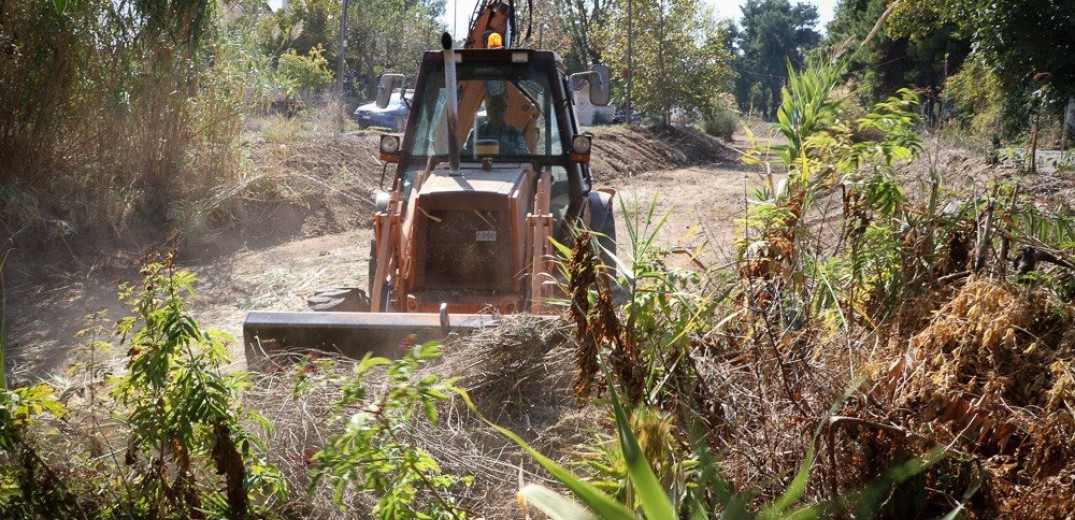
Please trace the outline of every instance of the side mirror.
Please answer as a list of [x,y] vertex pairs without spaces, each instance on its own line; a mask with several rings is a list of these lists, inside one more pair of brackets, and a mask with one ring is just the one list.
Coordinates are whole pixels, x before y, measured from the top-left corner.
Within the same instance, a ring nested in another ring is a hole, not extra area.
[[610,101],[610,77],[611,75],[610,70],[607,66],[600,64],[595,64],[591,67],[589,79],[589,96],[591,104],[595,106],[607,106]]
[[387,107],[391,98],[392,92],[401,87],[405,78],[402,74],[395,74],[389,73],[381,76],[378,88],[376,100],[376,106],[383,109]]

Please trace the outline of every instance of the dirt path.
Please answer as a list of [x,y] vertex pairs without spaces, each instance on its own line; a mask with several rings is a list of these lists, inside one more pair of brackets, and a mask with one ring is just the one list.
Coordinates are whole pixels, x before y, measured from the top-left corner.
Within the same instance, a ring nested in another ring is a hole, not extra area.
[[698,253],[698,260],[707,266],[728,261],[734,254],[734,237],[738,225],[736,221],[745,212],[744,195],[749,186],[756,186],[759,178],[756,172],[736,163],[722,163],[673,170],[655,171],[629,178],[615,179],[608,184],[618,190],[617,195],[626,211],[621,210],[616,224],[620,251],[630,250],[629,228],[639,229],[639,236],[652,234],[645,231],[647,215],[652,214],[650,229],[656,231],[656,244],[681,250],[684,257]]
[[[313,237],[292,239],[276,245],[257,244],[207,260],[185,260],[179,265],[197,275],[196,297],[190,304],[191,312],[203,327],[220,330],[240,339],[244,315],[252,309],[304,310],[306,298],[319,289],[346,286],[365,287],[371,230],[367,219],[350,218],[343,231],[316,230]],[[100,258],[94,266],[56,266],[48,275],[30,258],[15,259],[7,268],[9,365],[17,378],[60,372],[89,338],[76,336],[77,331],[95,323],[105,332],[125,313],[116,296],[120,282],[137,282],[136,260],[130,255],[123,258]],[[736,162],[722,161],[687,167],[635,173],[622,167],[603,184],[616,188],[624,209],[617,216],[620,252],[628,252],[630,241],[627,223],[641,222],[652,203],[654,219],[668,218],[656,235],[658,244],[692,250],[707,243],[707,249],[699,260],[707,265],[730,258],[736,218],[742,215],[744,186],[756,184],[757,175]],[[229,345],[234,357],[241,362],[244,355],[239,340]],[[96,322],[86,320],[87,315],[104,311]],[[103,332],[96,339],[111,339]]]

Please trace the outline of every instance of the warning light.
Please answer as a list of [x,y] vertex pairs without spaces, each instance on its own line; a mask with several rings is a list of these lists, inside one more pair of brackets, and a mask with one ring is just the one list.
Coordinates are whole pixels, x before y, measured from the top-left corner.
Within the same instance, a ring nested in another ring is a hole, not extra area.
[[499,33],[495,33],[495,32],[489,35],[487,43],[487,48],[492,49],[496,49],[503,48],[503,39]]

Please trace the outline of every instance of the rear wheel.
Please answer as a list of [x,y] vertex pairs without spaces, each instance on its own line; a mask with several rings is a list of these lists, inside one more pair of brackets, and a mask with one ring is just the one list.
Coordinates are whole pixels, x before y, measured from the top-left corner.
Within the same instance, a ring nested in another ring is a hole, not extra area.
[[609,278],[613,302],[619,305],[625,304],[628,300],[628,289],[620,284],[618,278],[618,270],[615,258],[617,253],[616,236],[616,229],[614,212],[610,211],[601,231],[603,236],[599,237],[599,243],[602,247],[601,254],[601,259],[606,268],[605,273]]
[[598,237],[598,243],[601,247],[600,252],[601,261],[604,266],[604,275],[608,277],[609,287],[611,288],[613,300],[619,304],[626,302],[625,292],[618,282],[618,273],[617,264],[615,258],[617,250],[616,239],[616,230],[614,213],[610,211],[602,226],[601,233]]
[[614,258],[617,252],[616,235],[616,230],[614,213],[610,211],[603,223],[602,227],[599,231],[601,235],[598,236],[598,242],[601,247],[600,253],[602,261],[612,272],[613,278],[615,275],[615,268],[616,264]]

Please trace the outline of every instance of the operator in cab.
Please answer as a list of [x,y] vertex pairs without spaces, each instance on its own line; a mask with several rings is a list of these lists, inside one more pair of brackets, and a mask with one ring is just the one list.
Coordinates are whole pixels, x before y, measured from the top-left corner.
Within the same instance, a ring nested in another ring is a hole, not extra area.
[[[486,98],[486,119],[476,127],[477,140],[496,140],[499,144],[499,155],[515,155],[524,156],[530,154],[525,137],[519,129],[505,121],[506,97],[503,91],[503,83],[500,83],[501,88],[498,94],[495,88],[488,88],[489,94]],[[473,149],[469,142],[468,149]]]
[[[476,125],[470,135],[464,148],[470,150],[474,150],[481,154],[494,154],[504,156],[530,156],[530,148],[527,144],[526,136],[517,128],[504,119],[504,114],[507,108],[506,89],[504,82],[497,80],[485,82],[485,118]],[[489,144],[494,144],[496,151],[484,146]]]

